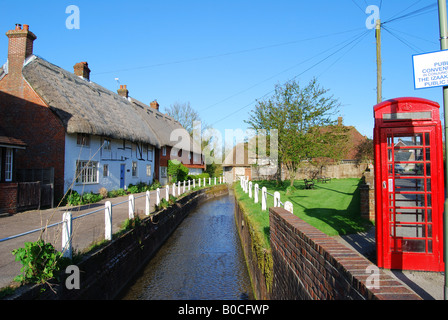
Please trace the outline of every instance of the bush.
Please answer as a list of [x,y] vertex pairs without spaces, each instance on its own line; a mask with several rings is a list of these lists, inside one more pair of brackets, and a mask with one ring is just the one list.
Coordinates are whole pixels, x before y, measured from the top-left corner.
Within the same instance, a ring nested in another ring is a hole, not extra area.
[[207,179],[211,176],[207,173],[201,173],[203,174],[195,175],[188,175],[187,179],[190,180],[196,179],[196,180],[200,178],[202,178],[200,179],[207,178]]
[[57,278],[60,271],[64,269],[69,263],[70,259],[62,257],[62,253],[58,252],[51,243],[46,243],[41,239],[36,242],[26,242],[25,247],[13,250],[11,254],[15,255],[15,260],[20,262],[23,266],[21,269],[22,274],[15,277],[14,280],[19,282],[32,283],[44,283],[53,278]]
[[102,197],[103,199],[108,197],[108,192],[106,188],[102,187],[101,189],[100,187],[99,193]]

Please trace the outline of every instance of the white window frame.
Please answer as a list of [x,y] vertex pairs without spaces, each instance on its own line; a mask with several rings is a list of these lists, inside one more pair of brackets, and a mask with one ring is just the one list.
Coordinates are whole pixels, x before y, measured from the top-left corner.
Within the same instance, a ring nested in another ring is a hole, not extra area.
[[97,184],[99,179],[98,178],[98,162],[96,161],[91,161],[77,160],[76,163],[76,183],[79,184]]
[[91,138],[89,134],[79,133],[77,135],[77,146],[80,147],[90,147],[90,142]]
[[147,177],[151,177],[152,173],[152,166],[149,164],[147,164],[146,167],[146,173]]
[[109,175],[109,166],[108,164],[104,164],[103,167],[103,177],[108,177]]
[[5,181],[7,182],[11,182],[13,177],[13,149],[9,148],[6,148],[5,159]]
[[132,177],[138,177],[138,162],[134,161],[132,163]]

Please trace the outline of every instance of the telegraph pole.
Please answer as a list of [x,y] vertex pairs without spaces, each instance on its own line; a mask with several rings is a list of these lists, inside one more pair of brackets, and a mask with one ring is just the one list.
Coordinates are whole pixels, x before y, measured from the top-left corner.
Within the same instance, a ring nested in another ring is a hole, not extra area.
[[[441,50],[445,50],[448,49],[448,40],[447,17],[447,9],[446,0],[438,0],[439,16],[440,40],[441,46]],[[444,215],[443,224],[444,228],[443,232],[444,236],[443,242],[444,246],[445,274],[444,297],[445,300],[448,300],[448,269],[447,264],[448,250],[447,245],[448,247],[448,201],[445,190],[445,198]],[[447,140],[448,136],[448,115],[446,109],[448,105],[448,88],[446,85],[443,89],[443,102],[444,118],[445,140],[445,156],[448,157],[448,144]],[[448,161],[445,161],[445,188],[448,188]]]
[[376,44],[377,66],[377,104],[381,103],[382,101],[382,71],[381,50],[381,26],[380,19],[376,19],[376,29],[375,34],[376,40]]

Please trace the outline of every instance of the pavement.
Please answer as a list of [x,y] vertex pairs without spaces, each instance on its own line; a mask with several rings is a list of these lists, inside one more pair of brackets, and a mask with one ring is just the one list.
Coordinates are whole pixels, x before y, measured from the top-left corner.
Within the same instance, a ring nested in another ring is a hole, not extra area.
[[[28,211],[9,216],[0,216],[0,240],[9,237],[36,229],[62,221],[63,212],[71,211],[74,218],[86,213],[96,210],[101,209],[100,211],[84,217],[72,221],[73,235],[73,253],[80,252],[87,248],[94,242],[104,239],[105,230],[105,219],[104,210],[106,201],[110,201],[115,204],[128,200],[130,196],[124,196],[115,198],[102,200],[98,203],[76,207],[69,207],[69,206],[52,209]],[[13,283],[14,277],[20,274],[21,264],[17,262],[11,252],[12,250],[23,247],[25,242],[33,242],[38,240],[41,235],[44,240],[53,244],[56,249],[60,251],[62,248],[62,242],[61,235],[62,225],[58,224],[57,226],[49,228],[44,232],[39,231],[6,241],[0,242],[0,289]],[[114,233],[120,230],[125,220],[129,218],[129,209],[128,202],[118,205],[112,208],[112,232]],[[146,200],[145,193],[135,194],[135,215],[144,216],[146,205]],[[150,191],[150,212],[154,211],[156,199],[156,191]],[[164,192],[160,192],[163,198]]]
[[[381,269],[398,280],[417,294],[424,300],[444,300],[444,287],[445,277],[443,272],[410,271],[406,270],[395,270]],[[372,227],[369,231],[345,236],[337,237],[339,241],[352,248],[371,261],[375,264],[376,256],[375,227]]]

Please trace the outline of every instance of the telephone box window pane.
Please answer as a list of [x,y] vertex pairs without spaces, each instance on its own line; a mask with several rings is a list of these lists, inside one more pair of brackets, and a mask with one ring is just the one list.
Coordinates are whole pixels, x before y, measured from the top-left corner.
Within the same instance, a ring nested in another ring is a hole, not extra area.
[[398,162],[423,161],[423,150],[421,149],[395,149],[394,152],[395,161]]
[[396,199],[395,197],[397,207],[425,207],[425,195],[423,194],[396,194]]
[[425,222],[424,209],[413,209],[397,208],[395,217],[395,221],[398,222],[405,222],[410,223],[415,222],[413,223]]
[[395,190],[396,192],[403,191],[425,191],[424,179],[395,179]]
[[425,133],[425,146],[429,146],[430,144],[430,135],[429,133]]
[[406,239],[402,241],[402,251],[405,252],[423,252],[423,254],[426,250],[425,245],[426,245],[425,240]]
[[394,146],[397,147],[417,146],[422,146],[423,144],[423,134],[414,134],[416,135],[396,136],[394,138]]
[[432,211],[433,210],[429,209],[427,211],[427,220],[428,222],[432,222]]
[[426,161],[430,161],[431,159],[430,152],[430,148],[425,148],[426,157]]
[[393,237],[412,238],[426,238],[425,225],[419,224],[395,224],[395,228],[392,224],[391,233],[392,238]]
[[411,163],[407,164],[405,163],[401,163],[399,164],[395,164],[395,171],[396,175],[409,176],[423,176],[424,174],[424,164],[419,164]]

